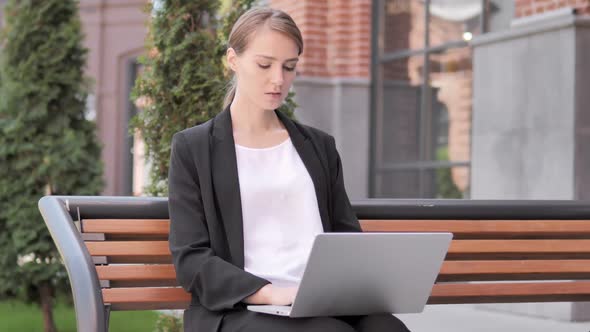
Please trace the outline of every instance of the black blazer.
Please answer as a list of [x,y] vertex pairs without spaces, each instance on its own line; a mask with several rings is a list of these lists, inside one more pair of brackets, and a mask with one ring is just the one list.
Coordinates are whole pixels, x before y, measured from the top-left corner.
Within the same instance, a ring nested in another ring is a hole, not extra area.
[[[270,282],[244,271],[243,222],[235,149],[230,111],[228,107],[212,119],[200,125],[178,132],[173,136],[169,172],[169,199],[170,229],[169,242],[178,281],[183,288],[192,294],[191,306],[185,312],[185,331],[217,331],[226,310],[243,310],[244,306],[242,300]],[[333,137],[317,129],[303,125],[291,120],[279,111],[274,111],[285,126],[293,143],[313,181],[324,232],[357,232],[361,230],[358,220],[350,205],[344,186],[341,161]]]

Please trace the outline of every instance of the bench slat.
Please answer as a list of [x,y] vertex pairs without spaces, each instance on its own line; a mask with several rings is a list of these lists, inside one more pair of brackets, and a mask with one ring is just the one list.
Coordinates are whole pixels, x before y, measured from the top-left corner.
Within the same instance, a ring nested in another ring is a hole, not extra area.
[[111,257],[124,256],[171,256],[168,241],[107,241],[105,242],[85,242],[91,256],[107,256]]
[[590,238],[590,220],[361,220],[363,231],[368,232],[452,232],[455,239],[484,238]]
[[[515,260],[513,261],[448,261],[444,262],[439,275],[438,281],[469,281],[548,280],[590,279],[590,260]],[[145,285],[144,281],[163,281],[165,285],[177,286],[175,271],[172,264],[163,264],[159,265],[118,265],[96,266],[99,279],[114,281],[128,281],[127,285],[137,283],[136,287]]]
[[[590,240],[547,240],[453,240],[447,255],[447,259],[490,259],[547,258],[554,259],[561,258],[578,259],[590,257]],[[108,241],[104,242],[86,242],[89,251],[92,256],[108,256],[110,262],[133,262],[134,258],[144,258],[150,256],[155,256],[169,262],[171,258],[167,241]],[[110,260],[118,257],[124,260]]]
[[590,300],[590,281],[578,281],[574,282],[544,282],[522,283],[474,283],[464,284],[460,283],[436,284],[427,303],[431,304],[487,303],[543,302],[580,301],[586,301]]
[[445,261],[439,274],[437,281],[490,281],[529,280],[560,280],[583,279],[590,279],[590,260],[511,260],[507,261]]
[[537,240],[532,240],[453,240],[451,244],[446,259],[511,259],[532,258],[543,259],[541,258],[554,259],[581,259],[590,257],[590,240],[549,240],[545,239]]
[[[370,232],[453,232],[455,239],[482,238],[590,238],[590,220],[360,220],[363,231]],[[101,233],[115,235],[150,235],[167,236],[169,232],[169,220],[165,219],[87,219],[82,221],[82,228],[84,233]]]
[[170,309],[186,309],[190,301],[190,294],[184,291],[184,289],[177,287],[168,287],[166,288],[114,288],[102,290],[103,300],[105,304],[110,304],[113,310],[147,310]]
[[103,280],[120,281],[142,281],[165,280],[176,280],[176,275],[175,270],[172,264],[160,264],[158,265],[116,265],[96,266],[96,268],[99,279]]
[[[457,283],[445,284],[435,284],[428,302],[430,304],[475,303],[503,303],[524,302],[583,301],[590,300],[590,282],[586,281],[562,282],[512,283],[492,284],[486,283],[472,284]],[[110,304],[113,310],[138,310],[171,309],[182,309],[187,308],[190,301],[190,295],[181,288],[113,288],[102,290],[105,304]]]
[[86,219],[81,221],[83,233],[101,233],[110,234],[133,235],[168,235],[169,231],[169,219]]

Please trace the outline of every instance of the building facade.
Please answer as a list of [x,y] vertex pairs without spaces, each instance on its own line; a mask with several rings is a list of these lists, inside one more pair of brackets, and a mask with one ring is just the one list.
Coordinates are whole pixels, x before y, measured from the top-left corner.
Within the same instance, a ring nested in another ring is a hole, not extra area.
[[[134,148],[134,139],[129,133],[129,119],[137,112],[129,97],[132,85],[137,75],[137,58],[144,52],[148,15],[144,10],[147,0],[81,0],[80,5],[80,15],[86,37],[85,44],[90,51],[87,71],[90,77],[95,81],[94,92],[88,102],[97,121],[99,139],[103,144],[103,160],[105,164],[105,174],[106,186],[103,193],[107,195],[129,195],[141,193],[141,186],[136,186],[143,181],[134,180],[134,159],[140,151]],[[142,165],[135,162],[136,173],[140,172]]]

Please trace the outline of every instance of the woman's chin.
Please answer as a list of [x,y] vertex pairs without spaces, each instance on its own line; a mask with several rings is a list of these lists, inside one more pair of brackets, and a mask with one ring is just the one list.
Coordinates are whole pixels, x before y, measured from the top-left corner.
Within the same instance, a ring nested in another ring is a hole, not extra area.
[[263,108],[266,110],[274,110],[280,107],[283,103],[282,101],[278,102],[273,102],[265,103],[265,104]]

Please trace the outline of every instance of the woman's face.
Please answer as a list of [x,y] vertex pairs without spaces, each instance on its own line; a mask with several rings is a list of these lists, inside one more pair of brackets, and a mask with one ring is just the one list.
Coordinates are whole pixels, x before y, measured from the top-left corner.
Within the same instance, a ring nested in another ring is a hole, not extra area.
[[244,99],[247,103],[264,110],[274,110],[282,104],[288,93],[296,74],[295,67],[298,60],[299,49],[294,41],[286,35],[264,26],[252,35],[244,52],[239,57],[231,47],[227,53],[227,59],[231,69],[235,72],[237,81],[237,91],[236,98]]

